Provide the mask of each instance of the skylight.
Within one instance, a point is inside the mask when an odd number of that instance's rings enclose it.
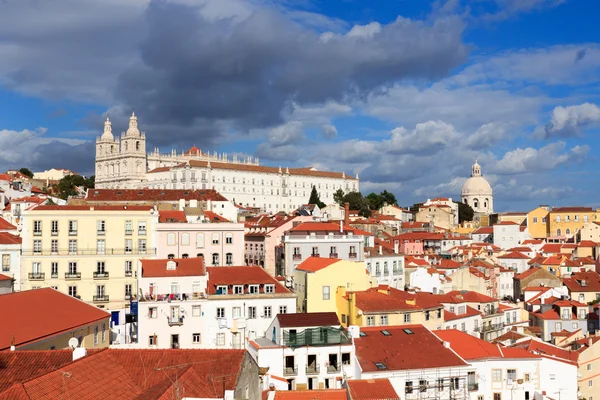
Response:
[[[403,329],[403,331],[407,334],[413,334],[415,333],[411,330],[407,328]]]
[[[386,370],[387,368],[384,363],[379,362],[375,362],[376,367],[380,370]]]
[[[381,333],[385,336],[391,336],[390,332],[386,330],[381,330]]]
[[[365,337],[368,335],[364,332],[362,330],[359,334],[360,337]]]

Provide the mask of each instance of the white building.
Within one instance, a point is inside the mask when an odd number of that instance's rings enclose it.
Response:
[[[528,263],[531,257],[518,251],[513,251],[511,252],[497,257],[498,263],[506,268],[510,268],[518,274],[522,273],[530,268],[529,267]]]
[[[524,241],[530,237],[526,226],[522,226],[512,221],[506,221],[493,225],[493,244],[505,250],[512,248],[521,246]]]
[[[271,379],[286,379],[288,390],[306,390],[332,388],[341,388],[343,378],[352,379],[356,367],[354,346],[352,340],[347,331],[343,330],[335,312],[324,312],[322,313],[309,313],[278,315],[271,324],[265,337],[258,338],[250,343],[248,350],[260,367],[269,367],[268,373]]]
[[[458,225],[459,219],[458,204],[453,201],[452,198],[436,198],[432,199],[428,199],[423,205],[425,207],[429,206],[436,205],[446,206],[450,208],[454,218],[453,221],[453,225]]]
[[[65,169],[59,169],[51,168],[53,169],[46,170],[42,172],[35,172],[33,178],[35,180],[46,181],[46,185],[51,181],[59,181],[67,176],[75,175],[72,171]]]
[[[320,171],[313,167],[301,168],[283,168],[261,166],[257,159],[239,160],[235,154],[231,160],[225,154],[207,154],[194,146],[185,153],[177,154],[174,150],[169,154],[160,154],[158,149],[146,154],[146,136],[138,130],[137,116],[131,115],[127,132],[122,133],[120,139],[113,136],[111,123],[107,118],[102,136],[96,140],[96,188],[139,188],[143,187],[161,189],[215,189],[233,202],[248,207],[256,207],[268,212],[291,211],[307,203],[312,187],[316,187],[322,201],[328,204],[334,203],[333,195],[339,188],[346,192],[359,191],[359,177],[346,176],[344,172],[334,172]]]
[[[356,229],[345,226],[340,222],[339,224],[327,222],[303,222],[286,232],[283,238],[283,256],[278,260],[283,260],[277,267],[277,275],[293,275],[296,267],[309,257],[322,257],[337,258],[352,261],[364,261],[364,247],[373,247],[375,238],[371,235],[355,234]]]
[[[431,267],[417,267],[414,271],[410,272],[408,287],[422,292],[426,292],[435,294],[444,293],[452,290],[452,285],[451,280],[446,278],[446,274],[442,273],[436,269]]]
[[[22,241],[20,237],[14,235],[8,232],[0,232],[0,254],[2,258],[2,267],[1,274],[14,279],[14,291],[20,291],[21,273],[21,245]]]
[[[482,177],[480,164],[479,166],[476,160],[472,167],[472,174],[470,178],[466,180],[462,188],[462,202],[472,207],[475,213],[486,214],[493,214],[493,192],[491,187],[487,180]]]
[[[404,272],[404,254],[399,254],[397,244],[393,251],[386,247],[380,245],[373,248],[365,248],[364,260],[371,277],[376,281],[378,285],[386,285],[398,289],[403,290],[405,285]]]
[[[167,260],[141,260],[141,276],[139,280],[139,286],[142,296],[139,302],[138,343],[137,347],[182,348],[245,348],[248,341],[264,335],[273,318],[281,313],[294,312],[296,305],[296,296],[259,267],[210,267],[205,269],[201,258]]]

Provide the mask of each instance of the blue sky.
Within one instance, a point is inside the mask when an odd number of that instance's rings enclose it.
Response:
[[[262,164],[308,166],[360,175],[362,192],[391,190],[404,205],[440,195],[457,198],[475,157],[495,190],[497,210],[528,210],[539,204],[600,206],[596,149],[600,130],[600,39],[594,16],[600,15],[600,2],[580,0],[474,0],[470,1],[352,0],[169,0],[161,1],[135,0],[125,3],[118,0],[56,0],[50,4],[29,0],[0,1],[0,156],[0,169],[28,166],[33,169],[64,167],[88,174],[93,172],[94,137],[100,133],[103,119],[110,114],[115,131],[126,130],[127,117],[134,109],[152,147],[185,149],[194,145],[207,150],[260,157]]]

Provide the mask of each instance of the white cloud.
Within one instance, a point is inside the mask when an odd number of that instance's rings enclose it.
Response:
[[[326,124],[322,126],[321,131],[324,138],[329,139],[333,139],[337,136],[338,132],[336,127],[334,125],[330,124]]]
[[[439,151],[456,139],[458,135],[453,126],[442,121],[426,121],[428,122],[416,124],[416,128],[409,132],[403,127],[394,128],[391,133],[391,139],[382,143],[382,151],[398,154],[409,153],[419,153],[426,152],[431,154]]]
[[[354,25],[350,31],[347,34],[348,37],[363,38],[371,38],[376,34],[381,32],[381,25],[377,22],[372,22],[366,25]]]
[[[585,156],[590,148],[586,146],[577,146],[572,148],[565,152],[566,142],[559,141],[551,143],[539,149],[528,147],[523,149],[518,148],[508,152],[497,162],[493,169],[495,173],[502,174],[512,174],[533,173],[543,171],[551,170],[560,165],[571,162],[579,161],[581,157]]]
[[[533,135],[538,138],[561,137],[575,136],[580,135],[580,130],[588,126],[600,123],[600,108],[596,104],[588,103],[564,107],[562,106],[555,107],[552,112],[550,122],[544,127],[538,126]]]
[[[507,124],[493,122],[484,125],[477,129],[474,133],[467,137],[465,144],[471,148],[475,149],[482,148],[489,148],[498,143],[506,138],[507,130]]]

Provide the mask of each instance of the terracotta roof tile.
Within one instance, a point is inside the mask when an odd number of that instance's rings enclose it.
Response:
[[[512,358],[539,358],[522,349],[514,349],[507,354],[499,345],[490,343],[461,331],[452,329],[450,330],[438,330],[433,332],[441,339],[450,343],[451,348],[461,357],[466,360],[472,360]]]
[[[440,368],[458,366],[467,366],[466,362],[449,349],[444,346],[441,340],[428,329],[421,325],[406,325],[402,326],[371,327],[361,328],[361,336],[355,339],[356,355],[362,371],[367,372],[410,370],[415,370],[431,368]],[[386,330],[389,335],[383,335],[382,330]],[[435,357],[430,356],[435,353]],[[377,363],[381,363],[380,368]]]
[[[579,355],[579,353],[561,348],[535,339],[530,339],[532,340],[517,343],[511,347],[515,347],[522,348],[537,355],[554,358],[560,360],[565,361],[571,364],[576,363]],[[531,326],[529,329],[531,330]]]
[[[296,271],[297,270],[308,272],[316,272],[338,262],[342,260],[334,258],[309,257],[296,267]]]
[[[207,218],[209,221],[214,222],[219,222],[223,223],[227,222],[231,222],[231,221],[224,217],[218,214],[208,210],[207,210],[203,212],[206,219]]]
[[[447,310],[444,311],[444,320],[447,321],[456,320],[465,318],[469,318],[478,315],[482,315],[482,312],[475,309],[469,306],[466,306],[466,312],[462,314],[459,314],[453,313]]]
[[[259,285],[259,291],[263,294],[265,284],[270,284],[275,285],[275,294],[286,294],[291,293],[289,290],[262,268],[257,266],[225,266],[223,267],[208,267],[207,271],[209,275],[208,286],[208,294],[212,295],[217,293],[217,286],[222,285],[232,286],[235,285],[243,285],[245,294],[248,290],[248,285],[255,284]]]
[[[111,202],[118,201],[124,202],[143,201],[147,202],[170,201],[179,201],[180,199],[206,201],[227,201],[227,199],[213,189],[195,190],[173,189],[89,189],[87,195],[87,201]]]
[[[277,315],[278,322],[282,328],[295,327],[310,327],[333,326],[339,326],[340,324],[339,320],[335,312],[314,312],[310,313],[282,314]]]
[[[202,276],[206,275],[206,271],[203,257],[199,257],[197,258],[163,259],[141,259],[140,261],[142,265],[142,278],[161,277],[167,277]],[[175,262],[175,269],[170,270],[166,267],[168,262]]]
[[[0,232],[0,244],[4,245],[17,244],[21,244],[22,242],[22,238],[7,232]]]
[[[350,400],[400,400],[400,397],[394,389],[388,378],[380,378],[377,379],[348,380],[347,384],[350,397]]]
[[[184,211],[174,210],[159,210],[159,223],[175,223],[179,222],[183,223],[188,222]]]
[[[13,336],[17,347],[83,326],[105,319],[108,321],[110,314],[96,307],[87,304],[73,297],[61,293],[51,288],[38,289],[0,295],[0,310],[11,310],[0,326],[0,350],[10,348]]]
[[[526,255],[521,253],[522,252],[517,251],[513,251],[511,252],[501,256],[497,257],[499,259],[529,259],[531,258]]]
[[[550,213],[555,212],[560,212],[558,213],[565,212],[594,212],[594,209],[590,207],[580,207],[577,206],[573,207],[561,207],[553,208]]]
[[[16,230],[17,228],[17,227],[7,221],[3,218],[0,218],[0,231],[12,230]]]
[[[292,391],[276,391],[274,399],[277,400],[347,400],[347,389],[323,389],[321,390],[314,390]]]
[[[570,292],[600,292],[600,274],[594,271],[586,271],[584,272],[579,272],[571,274],[571,276],[563,279],[563,284],[568,288]]]
[[[32,210],[33,212],[40,211],[145,211],[150,212],[151,208],[150,206],[136,205],[41,205]]]
[[[522,280],[527,278],[537,272],[543,269],[540,267],[532,267],[527,270],[523,272],[520,274],[514,276],[515,280],[516,279]]]

